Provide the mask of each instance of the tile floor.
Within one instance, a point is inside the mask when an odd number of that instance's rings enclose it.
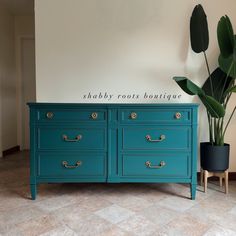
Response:
[[[213,236],[236,235],[236,182],[231,182],[229,188],[229,194],[225,195],[216,183],[209,184],[208,194],[202,193],[202,187],[198,186],[197,199],[193,201],[189,199],[190,195],[188,186],[181,184],[45,184],[39,185],[37,200],[35,201],[30,200],[29,187],[29,156],[28,152],[21,152],[4,158],[0,160],[0,235],[21,236],[35,235],[50,236],[74,236],[78,235],[85,236],[89,235],[96,236],[115,236],[154,235],[191,236],[197,235]]]

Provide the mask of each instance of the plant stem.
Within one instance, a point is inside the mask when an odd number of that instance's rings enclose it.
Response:
[[[212,118],[214,119],[214,125],[213,123],[214,129],[214,143],[217,143],[217,127],[216,118]]]
[[[233,116],[236,109],[236,105],[233,110],[227,123],[224,130],[223,135],[225,135],[225,133],[230,122]]]
[[[226,77],[224,81],[224,83],[221,93],[219,102],[220,101],[221,101],[223,94],[226,84],[228,78],[233,65],[233,62],[232,62],[228,71]]]
[[[208,74],[209,74],[210,82],[211,89],[212,97],[214,97],[213,87],[211,75],[208,62],[205,50],[203,53],[204,53],[204,56],[207,68]]]
[[[209,129],[209,134],[210,142],[213,146],[213,141],[212,126],[212,121],[209,113],[207,110],[208,123]]]

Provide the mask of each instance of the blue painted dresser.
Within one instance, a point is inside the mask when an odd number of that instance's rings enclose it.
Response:
[[[30,169],[30,182],[32,199],[36,199],[37,184],[41,183],[84,182],[108,182],[112,183],[131,182],[156,183],[161,182],[190,183],[191,198],[195,200],[196,188],[197,140],[197,104],[68,104],[46,103],[29,103],[30,111],[30,134],[31,138]]]

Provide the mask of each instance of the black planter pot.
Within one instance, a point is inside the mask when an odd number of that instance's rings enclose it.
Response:
[[[202,169],[207,170],[212,172],[223,171],[227,170],[229,167],[229,159],[230,145],[228,144],[224,144],[224,146],[215,146],[208,142],[203,142],[205,143],[200,143],[200,149],[201,165]]]

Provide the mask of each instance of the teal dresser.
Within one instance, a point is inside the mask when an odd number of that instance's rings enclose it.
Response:
[[[191,198],[195,199],[196,192],[197,138],[197,104],[68,104],[46,103],[29,103],[30,111],[30,143],[31,148],[30,159],[30,180],[32,199],[36,199],[37,187],[38,183],[91,182],[100,182],[119,183],[124,182],[161,183],[190,183]]]

